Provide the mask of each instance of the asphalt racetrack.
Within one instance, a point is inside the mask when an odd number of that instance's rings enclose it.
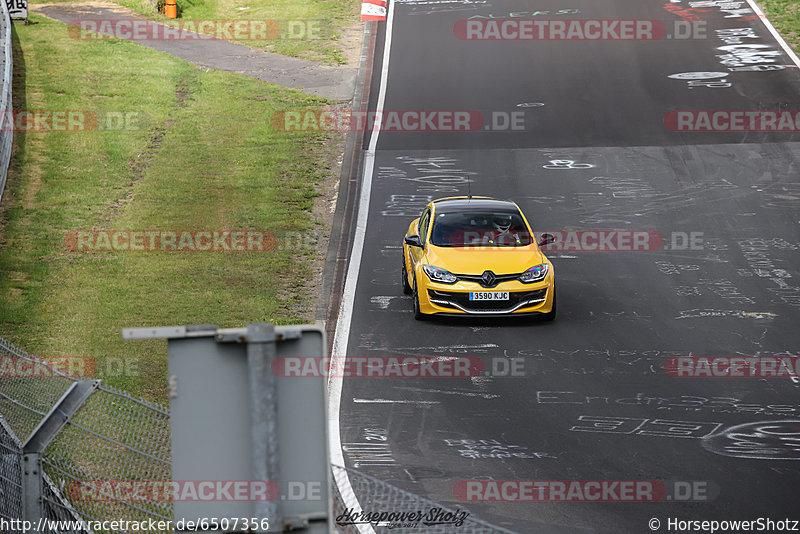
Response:
[[[799,520],[797,491],[800,479],[800,380],[788,376],[678,378],[667,369],[678,357],[776,357],[799,354],[800,299],[800,125],[790,123],[800,109],[800,69],[748,2],[637,0],[477,0],[393,0],[388,21],[379,24],[369,110],[462,112],[470,131],[408,128],[363,135],[362,234],[357,231],[335,349],[348,356],[423,356],[480,358],[484,373],[466,378],[343,378],[331,389],[338,403],[340,454],[346,465],[452,508],[466,508],[477,517],[518,533],[650,532],[655,517],[666,532],[668,520]],[[431,199],[468,193],[516,200],[537,231],[554,231],[575,245],[546,252],[555,265],[559,315],[554,323],[507,319],[413,320],[411,298],[402,294],[400,283],[401,241],[408,225]],[[664,491],[653,503],[634,498],[619,502],[516,498],[510,487],[498,499],[482,483],[466,494],[467,481],[651,481]],[[553,22],[604,20],[650,21],[656,39],[615,39],[485,40],[493,31],[487,20],[540,20],[543,31],[561,28]],[[618,241],[598,252],[580,233],[614,230],[660,236],[637,250]]]

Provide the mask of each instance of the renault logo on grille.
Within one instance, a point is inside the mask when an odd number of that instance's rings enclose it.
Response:
[[[496,275],[491,271],[485,271],[481,277],[481,285],[485,287],[493,287],[496,282]]]

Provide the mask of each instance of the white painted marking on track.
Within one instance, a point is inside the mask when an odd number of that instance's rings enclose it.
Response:
[[[484,375],[480,376],[474,376],[470,378],[471,382],[479,389],[484,390],[488,388],[488,383],[492,381],[492,377]]]
[[[456,395],[470,397],[478,397],[486,399],[500,398],[500,395],[488,393],[473,392],[460,390],[446,390],[430,389],[410,387],[397,387],[396,389],[418,392],[448,395]]]
[[[429,405],[440,404],[440,401],[429,401],[413,400],[409,400],[377,399],[365,399],[353,398],[353,403],[368,404],[405,404],[426,406]]]
[[[365,163],[354,238],[344,291],[338,317],[333,346],[333,355],[346,357],[356,288],[363,252],[366,231],[375,158],[375,150],[379,133],[379,124],[372,132],[369,148],[365,155]],[[331,463],[344,467],[345,463],[341,441],[339,419],[343,377],[334,375],[329,378],[329,443]],[[395,6],[395,2],[391,1],[387,9],[387,21],[380,84],[376,111],[382,111],[385,101]],[[334,473],[334,478],[345,505],[349,508],[362,509],[352,487],[347,471],[343,469],[336,469]],[[358,524],[357,529],[363,534],[375,534],[373,527],[368,524]]]
[[[371,296],[370,299],[370,303],[376,305],[380,310],[384,310],[388,309],[393,299],[399,299],[403,300],[406,298],[399,296]]]
[[[465,345],[457,345],[435,346],[407,347],[403,347],[402,350],[429,350],[434,349],[440,351],[446,349],[478,349],[493,348],[497,348],[499,345],[491,343],[485,343],[487,344]]]

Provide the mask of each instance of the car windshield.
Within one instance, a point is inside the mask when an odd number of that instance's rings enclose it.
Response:
[[[485,212],[452,212],[438,213],[434,218],[430,241],[432,245],[443,247],[468,247],[527,246],[532,243],[531,237],[519,212],[505,211]]]

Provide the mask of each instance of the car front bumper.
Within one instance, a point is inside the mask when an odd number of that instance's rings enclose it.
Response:
[[[525,314],[544,314],[552,311],[554,294],[554,284],[552,278],[548,276],[544,281],[532,284],[523,284],[519,282],[507,282],[490,289],[484,288],[478,284],[463,282],[451,285],[429,283],[419,289],[420,311],[425,314],[454,315],[489,316]],[[509,291],[509,301],[469,301],[469,292],[486,292],[489,291]]]

